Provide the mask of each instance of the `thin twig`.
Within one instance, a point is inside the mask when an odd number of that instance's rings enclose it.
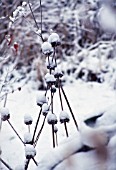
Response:
[[[15,133],[23,144],[24,145],[25,145],[24,141],[23,141],[13,126],[9,120],[7,120],[7,121]]]
[[[66,122],[64,122],[64,125],[67,138],[69,136],[68,133]]]
[[[55,148],[55,137],[54,134],[55,136],[54,131],[54,124],[52,124],[52,134],[53,144],[53,148]]]
[[[41,111],[42,113],[42,108],[41,108],[37,119],[34,131],[32,141],[33,144],[35,136],[38,125],[40,119]]]
[[[36,146],[39,138],[42,132],[43,128],[45,124],[46,116],[45,116],[41,127],[38,134],[34,143],[34,148]]]
[[[10,170],[14,170],[3,160],[0,156],[0,161]]]
[[[68,106],[70,111],[75,124],[78,131],[78,125],[74,115],[71,107],[67,97],[62,86],[60,86],[63,94]]]

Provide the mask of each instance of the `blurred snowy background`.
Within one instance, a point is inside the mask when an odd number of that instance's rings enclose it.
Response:
[[[38,169],[45,170],[55,169],[56,170],[68,169],[77,170],[116,170],[116,166],[115,162],[116,154],[115,148],[116,144],[115,130],[116,114],[116,58],[116,0],[51,0],[42,0],[43,20],[43,27],[42,32],[44,39],[47,39],[51,32],[57,32],[61,39],[61,45],[57,49],[57,55],[58,67],[64,72],[63,80],[63,84],[76,117],[78,121],[81,134],[75,134],[75,129],[72,122],[69,128],[69,137],[72,133],[71,139],[65,139],[64,132],[62,127],[59,128],[59,137],[60,148],[56,152],[52,151],[54,156],[53,158],[51,155],[49,163],[49,156],[44,156],[48,151],[48,155],[51,151],[51,138],[48,125],[47,124],[41,137],[39,145],[37,147],[37,159],[40,163]],[[28,6],[21,0],[1,0],[0,3],[0,98],[1,102],[0,105],[3,106],[3,100],[6,93],[9,93],[7,101],[7,106],[12,114],[11,119],[14,125],[21,135],[22,137],[26,131],[26,127],[23,124],[23,118],[25,113],[29,112],[32,116],[35,122],[37,117],[38,111],[35,100],[38,90],[45,90],[45,85],[44,76],[47,72],[45,58],[41,50],[41,38],[37,35],[39,32],[36,27],[31,13]],[[2,126],[0,137],[0,143],[2,151],[2,156],[14,169],[23,168],[16,165],[23,164],[24,158],[24,149],[10,128],[4,123]],[[83,152],[83,145],[88,145],[91,149],[91,144],[90,139],[86,140],[87,137],[94,128],[98,128],[96,133],[103,131],[107,137],[105,140],[107,144],[103,151],[109,151],[109,155],[105,153],[106,157],[102,161],[93,157],[97,155],[95,150]],[[40,26],[40,3],[36,0],[30,0],[39,28]],[[56,114],[59,114],[59,103],[56,93],[55,100],[55,106]],[[96,121],[91,121],[90,117],[98,116]],[[30,169],[34,169],[35,165],[31,162]],[[67,154],[65,151],[67,147],[71,148]],[[20,12],[16,14],[16,10],[20,6]],[[35,128],[33,123],[31,131]],[[88,130],[88,126],[93,128]],[[83,159],[85,160],[85,164],[83,163]],[[80,148],[80,153],[77,152]],[[58,157],[62,154],[61,158]]]

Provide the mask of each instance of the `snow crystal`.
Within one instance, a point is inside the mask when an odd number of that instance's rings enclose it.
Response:
[[[42,45],[42,52],[46,55],[48,55],[52,53],[53,51],[52,45],[48,42],[44,42]]]
[[[26,143],[30,143],[32,140],[32,135],[28,132],[27,131],[24,135],[24,142]]]
[[[36,151],[33,145],[27,144],[25,147],[25,155],[27,159],[34,157],[36,155]]]
[[[58,34],[57,33],[53,33],[49,36],[48,41],[49,43],[54,44],[55,42],[56,45],[60,44],[60,39]]]

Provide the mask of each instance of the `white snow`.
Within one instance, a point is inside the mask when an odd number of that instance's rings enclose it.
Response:
[[[55,82],[57,80],[55,79],[53,74],[48,73],[45,75],[45,79],[46,83]]]
[[[57,118],[55,114],[50,111],[48,114],[47,119],[48,123],[50,124],[54,123],[52,124],[57,124],[54,122],[57,122]]]
[[[36,151],[33,145],[27,144],[25,147],[25,156],[28,157],[35,157],[36,153]]]
[[[42,106],[42,111],[43,115],[47,115],[47,114],[49,111],[49,107],[47,103],[44,103]]]
[[[32,140],[32,135],[28,132],[27,131],[24,135],[24,142],[26,143],[30,143]]]
[[[70,120],[69,114],[65,111],[61,111],[59,117],[59,118],[61,121],[66,119]]]
[[[38,104],[42,105],[47,102],[47,100],[45,94],[45,93],[38,92],[36,99],[37,104]]]
[[[48,42],[45,42],[43,43],[41,49],[42,47],[42,52],[46,55],[52,53],[53,51],[52,45]]]
[[[0,115],[2,120],[6,120],[8,116],[8,120],[9,119],[10,113],[9,114],[9,109],[5,107],[1,107],[3,108],[0,108]]]
[[[25,114],[24,117],[24,122],[25,124],[31,122],[33,122],[33,119],[31,115],[29,114]]]
[[[51,33],[51,34],[48,38],[48,42],[52,44],[53,43],[57,43],[55,44],[60,43],[60,39],[58,34],[56,33]]]

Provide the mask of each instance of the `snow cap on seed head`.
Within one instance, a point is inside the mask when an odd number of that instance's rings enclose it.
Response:
[[[25,156],[27,159],[31,159],[32,158],[36,155],[36,151],[33,145],[27,144],[25,147]]]
[[[0,109],[1,120],[4,121],[8,120],[10,118],[10,114],[8,108],[3,107],[3,108]]]
[[[59,45],[60,45],[60,39],[58,34],[56,33],[51,33],[51,34],[48,39],[48,42],[52,44],[53,47]]]
[[[47,100],[45,94],[41,93],[39,93],[36,98],[37,105],[41,107],[44,103],[47,103]]]
[[[57,124],[57,118],[55,114],[54,115],[51,111],[48,113],[47,122],[48,120],[48,124]]]
[[[61,123],[68,122],[70,121],[70,118],[67,112],[63,111],[61,111],[59,118]]]
[[[24,142],[27,144],[31,144],[32,142],[32,135],[28,132],[27,131],[24,135]]]
[[[42,45],[42,48],[41,46],[43,54],[47,55],[51,55],[53,51],[52,45],[48,42],[44,42]]]
[[[47,115],[49,111],[49,107],[47,103],[44,103],[42,106],[42,113],[45,117]]]
[[[54,127],[54,132],[57,133],[58,129],[56,125]]]
[[[53,77],[55,76],[49,73],[48,73],[45,75],[45,79],[46,83],[55,83],[56,79]]]
[[[31,125],[33,121],[32,117],[30,116],[32,115],[26,114],[24,116],[24,123],[27,125]]]

